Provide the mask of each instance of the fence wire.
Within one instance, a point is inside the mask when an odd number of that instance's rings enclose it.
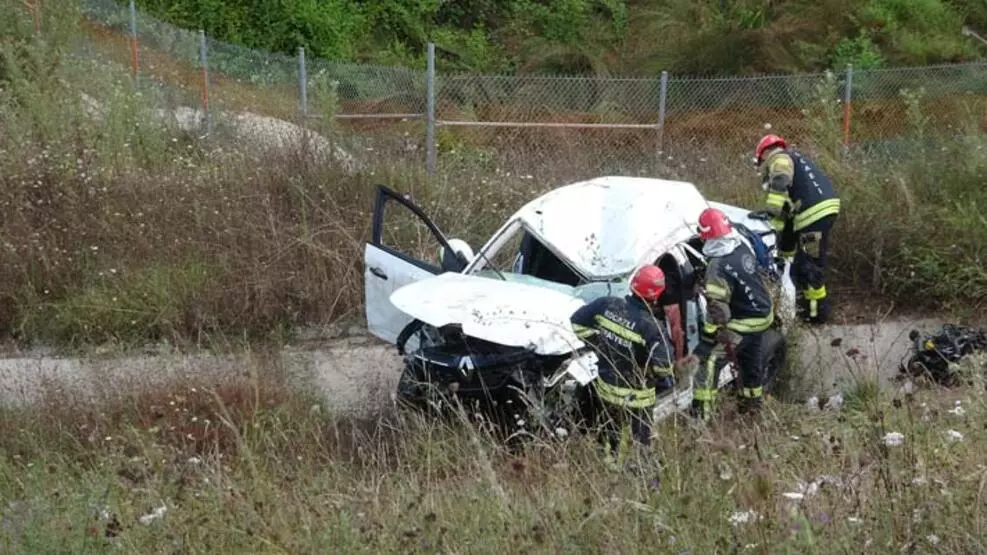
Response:
[[[540,175],[549,167],[560,180],[610,173],[732,180],[740,176],[705,174],[714,157],[746,162],[757,139],[770,129],[798,143],[834,145],[849,143],[858,148],[887,147],[906,136],[935,133],[961,134],[987,129],[987,62],[911,68],[836,71],[831,73],[704,78],[669,75],[634,79],[585,76],[434,74],[434,118],[428,118],[430,76],[425,70],[346,63],[257,51],[223,42],[165,23],[136,10],[133,17],[127,0],[82,0],[90,55],[135,69],[141,86],[164,109],[249,114],[300,123],[333,136],[333,140],[353,150],[370,154],[376,164],[391,158],[425,168],[427,148],[434,147],[439,168]],[[434,128],[435,144],[425,145],[426,127]]]

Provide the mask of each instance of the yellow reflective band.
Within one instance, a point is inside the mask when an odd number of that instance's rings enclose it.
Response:
[[[625,339],[634,343],[644,344],[645,342],[639,334],[628,329],[602,316],[598,315],[595,318],[596,322],[602,327]]]
[[[711,323],[705,323],[703,328],[705,333],[711,335],[716,333],[719,328],[719,326],[715,324]]]
[[[708,283],[705,288],[708,297],[718,300],[726,301],[730,299],[728,299],[728,292],[726,288],[721,286],[714,283]]]
[[[733,319],[727,324],[727,328],[738,333],[755,333],[763,331],[769,328],[772,324],[774,320],[774,316],[773,311],[764,317],[757,317],[738,319]]]
[[[794,173],[794,164],[790,157],[779,154],[772,157],[772,159],[769,164],[769,173],[784,173],[790,175]]]
[[[716,395],[716,389],[700,388],[696,388],[694,391],[694,399],[703,402],[714,402]]]
[[[747,398],[758,398],[763,396],[763,387],[756,387],[754,388],[743,388],[742,395]]]
[[[780,233],[784,230],[785,224],[785,220],[778,218],[773,218],[768,222],[771,226],[776,232]]]
[[[769,192],[766,197],[765,204],[770,207],[781,208],[785,205],[789,198],[784,194],[773,192]]]
[[[818,300],[809,300],[810,314],[810,318],[814,318],[818,317]]]
[[[657,401],[655,388],[641,389],[634,389],[615,386],[598,379],[594,382],[596,391],[602,400],[608,403],[629,408],[647,408],[655,405]]]
[[[841,204],[840,199],[836,198],[826,200],[808,208],[804,211],[796,215],[794,219],[794,229],[798,231],[828,216],[838,214],[840,211]]]
[[[826,286],[824,285],[819,288],[807,287],[804,291],[804,295],[807,300],[820,300],[824,299],[827,295]]]
[[[794,251],[781,251],[781,256],[785,258],[791,258],[795,256],[796,252],[796,251],[792,250]]]
[[[593,335],[598,332],[595,329],[577,324],[572,325],[573,330],[578,338],[582,339]]]
[[[674,376],[674,369],[670,366],[666,367],[662,366],[652,366],[652,372],[661,377],[670,377]]]

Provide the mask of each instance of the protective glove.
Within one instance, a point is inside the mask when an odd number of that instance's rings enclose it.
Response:
[[[688,381],[698,370],[700,360],[698,356],[694,354],[683,357],[674,363],[674,375],[676,383],[688,383]]]
[[[767,221],[771,219],[772,215],[766,210],[759,210],[757,211],[752,211],[747,214],[748,218],[755,220]]]
[[[725,346],[735,346],[740,342],[741,338],[738,334],[724,327],[722,327],[716,331],[716,341]]]

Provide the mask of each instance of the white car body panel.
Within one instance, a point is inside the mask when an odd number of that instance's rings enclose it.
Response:
[[[542,355],[558,355],[568,353],[583,346],[572,330],[569,321],[570,314],[585,303],[579,299],[563,292],[518,282],[508,282],[497,279],[453,273],[446,273],[402,288],[390,295],[390,302],[401,311],[430,325],[437,327],[458,323],[466,335],[507,346],[532,348],[535,353]]]
[[[413,318],[389,301],[389,297],[396,291],[408,285],[435,277],[435,274],[368,243],[365,247],[365,301],[368,330],[383,340],[394,343],[403,329]],[[377,272],[387,277],[380,277]]]

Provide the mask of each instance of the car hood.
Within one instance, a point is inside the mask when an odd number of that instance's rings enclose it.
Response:
[[[460,325],[465,335],[511,347],[526,347],[541,355],[559,355],[568,353],[584,345],[573,333],[569,318],[574,311],[584,304],[580,299],[559,291],[534,285],[455,273],[446,273],[435,277],[404,286],[393,293],[390,298],[393,305],[406,314],[433,326]]]

